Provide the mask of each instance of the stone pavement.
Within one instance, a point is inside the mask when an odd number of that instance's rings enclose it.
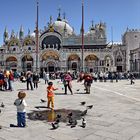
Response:
[[[35,121],[27,119],[27,123],[28,127],[24,128],[10,128],[9,126],[12,122],[12,124],[16,124],[16,107],[12,104],[17,97],[18,90],[25,90],[27,93],[26,101],[28,105],[27,112],[31,112],[33,110],[38,110],[34,108],[35,106],[46,105],[46,103],[40,103],[40,99],[46,99],[46,86],[43,80],[39,84],[39,88],[32,91],[31,90],[27,91],[25,83],[21,83],[18,81],[14,82],[14,91],[11,92],[9,91],[4,92],[0,91],[0,104],[2,101],[5,105],[5,108],[0,108],[2,111],[0,114],[0,125],[3,127],[0,130],[0,140],[62,140],[140,140],[140,80],[136,80],[136,85],[130,85],[130,81],[126,80],[119,81],[117,84],[116,82],[110,83],[109,81],[105,83],[101,82],[93,83],[91,89],[91,94],[83,94],[84,90],[83,83],[78,83],[74,80],[72,84],[73,86],[74,95],[70,95],[69,91],[67,95],[63,95],[64,90],[62,90],[63,86],[58,80],[53,81],[55,86],[59,88],[59,90],[55,92],[55,109],[61,109],[63,108],[68,109],[72,109],[85,110],[86,107],[80,105],[80,101],[86,101],[86,105],[90,105],[93,104],[94,106],[90,111],[89,109],[85,118],[87,122],[86,128],[82,128],[78,125],[81,125],[81,120],[78,120],[78,124],[75,128],[71,128],[64,123],[60,123],[60,127],[55,130],[51,130],[51,125],[46,121]],[[81,89],[78,92],[77,89]]]

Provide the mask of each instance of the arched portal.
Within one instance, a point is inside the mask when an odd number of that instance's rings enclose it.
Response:
[[[24,56],[23,57],[21,61],[23,61],[21,63],[23,71],[33,71],[33,60],[32,56],[31,56],[28,54]]]
[[[80,70],[80,57],[76,54],[71,54],[68,58],[67,63],[68,69],[71,70]]]
[[[89,72],[98,72],[98,62],[99,60],[97,56],[93,54],[90,54],[86,56],[85,59],[85,70]]]
[[[57,51],[51,50],[50,50],[46,51],[46,52],[42,54],[41,59],[41,73],[44,69],[46,72],[55,72],[59,70],[60,70],[60,62],[59,64],[60,60],[60,57]]]
[[[6,69],[10,69],[14,71],[18,70],[17,69],[17,66],[18,62],[16,58],[17,57],[11,56],[7,58],[6,61]]]

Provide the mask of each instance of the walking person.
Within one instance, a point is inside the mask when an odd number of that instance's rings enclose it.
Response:
[[[18,94],[18,99],[15,100],[14,104],[17,108],[17,126],[20,127],[25,127],[26,125],[26,109],[25,109],[27,105],[25,99],[24,99],[26,95],[27,94],[23,91],[20,91]]]
[[[36,88],[37,90],[38,86],[39,78],[39,74],[36,72],[34,72],[33,77],[34,88]]]
[[[130,74],[130,83],[131,85],[136,83],[134,81],[135,79],[135,78],[133,74]]]
[[[64,76],[64,81],[63,81],[65,89],[65,94],[67,94],[67,87],[71,93],[71,95],[73,95],[72,86],[71,84],[72,78],[70,74],[70,72],[67,72]]]
[[[47,92],[48,103],[47,107],[50,108],[50,103],[51,105],[51,109],[54,110],[54,91],[57,90],[58,90],[58,88],[54,88],[53,83],[54,82],[50,82],[48,83]]]

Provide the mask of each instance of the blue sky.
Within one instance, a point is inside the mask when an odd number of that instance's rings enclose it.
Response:
[[[101,21],[106,23],[107,27],[107,37],[108,43],[111,39],[111,26],[113,29],[113,40],[116,41],[121,41],[121,35],[125,32],[127,27],[131,29],[136,28],[140,29],[140,1],[138,0],[84,0],[84,13],[85,17],[84,20],[84,24],[85,32],[87,32],[91,24],[92,19],[94,23],[98,23]],[[26,35],[28,31],[29,28],[32,32],[35,28],[36,14],[36,0],[0,0],[0,46],[3,42],[3,33],[6,26],[10,34],[13,28],[15,32],[18,32],[21,25],[24,27],[24,31]],[[64,12],[66,13],[66,17],[69,23],[72,27],[74,27],[76,34],[79,34],[81,26],[81,1],[83,0],[39,0],[39,29],[43,29],[46,24],[48,23],[50,15],[53,17],[53,21],[55,21],[58,15],[58,9],[60,6],[61,10],[61,16]]]

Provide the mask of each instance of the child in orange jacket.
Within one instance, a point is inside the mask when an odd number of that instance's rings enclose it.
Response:
[[[54,88],[53,86],[53,82],[50,82],[48,83],[47,92],[48,103],[47,107],[50,108],[50,102],[51,104],[51,109],[54,110],[54,91],[57,90],[58,90],[58,88]]]

